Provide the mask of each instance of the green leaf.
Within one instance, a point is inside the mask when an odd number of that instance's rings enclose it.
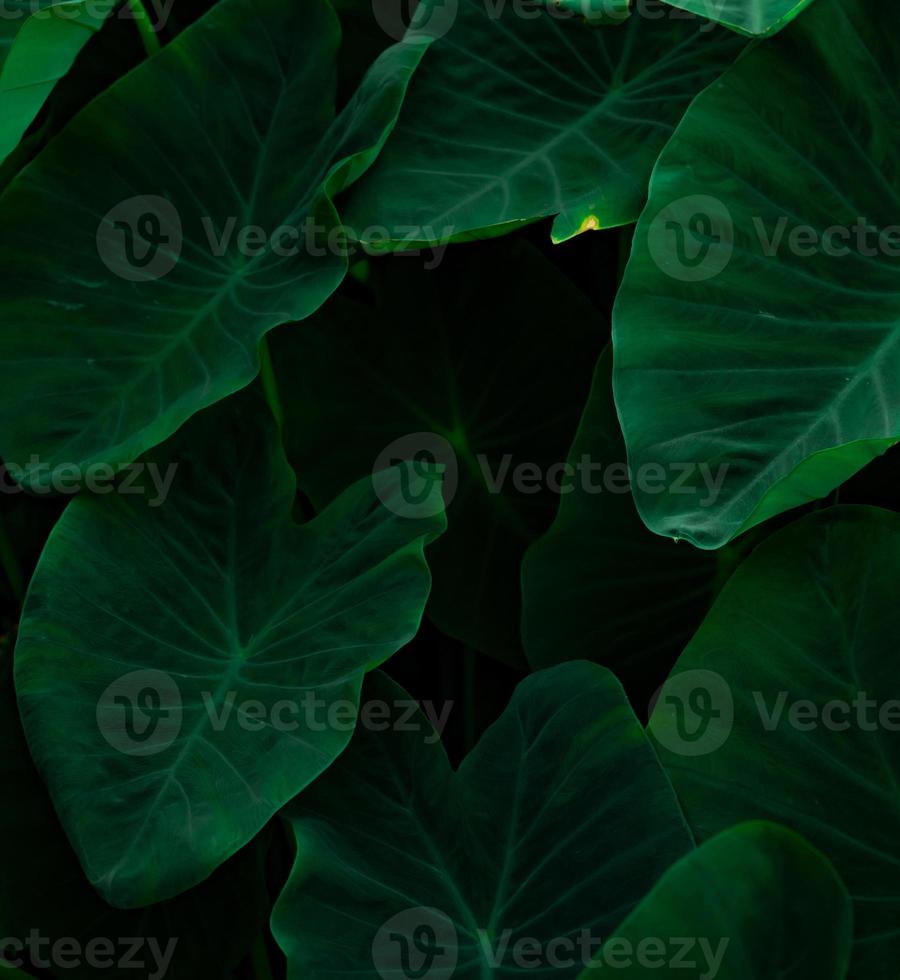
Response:
[[[856,941],[852,977],[869,980],[893,979],[900,954],[897,814],[900,809],[900,703],[897,699],[896,639],[900,632],[900,611],[895,594],[900,573],[900,515],[874,508],[852,507],[817,512],[772,536],[737,570],[665,685],[650,724],[693,831],[701,840],[746,819],[773,819],[804,835],[833,862],[854,897]]]
[[[825,495],[900,438],[900,394],[892,382],[900,373],[896,260],[881,246],[852,231],[861,219],[882,230],[896,225],[900,206],[895,177],[900,170],[900,149],[893,135],[900,71],[900,39],[882,24],[883,8],[873,0],[821,0],[780,35],[754,48],[696,100],[656,166],[648,205],[639,223],[614,318],[615,394],[632,465],[660,461],[729,466],[722,492],[712,506],[698,506],[698,496],[636,494],[639,510],[651,530],[712,549],[771,516]],[[852,246],[843,257],[833,251],[846,245],[831,229],[847,229]]]
[[[609,28],[588,28],[573,12],[528,10],[520,17],[520,4],[466,0],[443,4],[431,0],[427,29],[439,35],[411,86],[395,132],[370,175],[354,190],[346,210],[347,223],[365,241],[368,229],[386,225],[394,239],[455,240],[499,234],[538,217],[557,215],[552,237],[559,242],[587,230],[634,222],[645,199],[647,180],[658,153],[692,98],[731,64],[744,42],[732,33],[670,9],[663,17],[632,16],[625,24]]]
[[[593,26],[612,26],[619,25],[631,15],[631,0],[550,0],[556,10],[576,13],[582,16],[585,22]]]
[[[665,0],[670,4],[698,15],[710,18],[744,34],[753,36],[773,34],[782,29],[809,5],[813,0]]]
[[[289,977],[399,976],[403,946],[411,944],[414,957],[429,929],[442,951],[432,964],[431,977],[488,978],[511,972],[510,960],[520,940],[605,936],[638,902],[667,866],[692,846],[671,791],[615,677],[597,666],[577,661],[534,675],[520,684],[508,708],[454,774],[433,731],[419,714],[416,725],[375,732],[363,726],[332,771],[287,808],[299,850],[293,873],[273,913],[272,930],[289,960]],[[406,694],[384,676],[368,678],[365,698],[396,705]],[[561,978],[577,976],[581,960],[553,973]],[[489,965],[495,953],[503,965]]]
[[[441,630],[473,647],[508,662],[522,663],[520,565],[525,549],[551,522],[559,497],[545,484],[552,467],[564,460],[589,384],[589,373],[600,345],[594,308],[553,265],[524,241],[502,241],[448,250],[434,270],[423,267],[432,257],[395,256],[372,264],[372,277],[378,300],[375,308],[337,297],[300,331],[289,326],[273,335],[274,358],[285,405],[287,448],[302,488],[320,508],[350,482],[395,459],[414,459],[419,452],[430,452],[443,463],[449,530],[428,554],[435,582],[428,613]],[[522,467],[537,468],[537,480],[522,481]]]
[[[530,665],[537,669],[570,659],[587,658],[614,668],[619,677],[641,681],[661,663],[671,663],[696,630],[713,599],[740,559],[745,540],[714,555],[666,540],[649,532],[636,511],[631,489],[648,486],[655,493],[670,493],[682,479],[681,471],[667,471],[658,463],[630,473],[612,395],[612,350],[607,348],[598,362],[590,395],[568,458],[570,476],[553,525],[527,552],[522,567],[523,611],[523,640]],[[715,474],[711,475],[702,497],[714,492]]]
[[[409,76],[428,43],[412,36],[379,57],[352,101],[335,120],[333,98],[338,22],[325,0],[222,0],[201,20],[91,103],[10,187],[0,202],[0,243],[7,279],[0,339],[0,357],[11,368],[0,396],[0,450],[7,461],[24,468],[33,454],[53,470],[65,465],[126,464],[170,435],[194,413],[246,385],[258,371],[257,343],[271,326],[308,316],[334,291],[346,272],[346,255],[321,241],[339,222],[329,198],[355,180],[374,158],[394,121]]]
[[[82,48],[103,25],[107,17],[116,5],[117,0],[45,0],[37,3],[32,0],[5,0],[3,14],[0,18],[0,161],[6,158],[16,146],[38,113],[57,82],[68,72]]]
[[[778,825],[752,821],[720,833],[672,866],[611,938],[593,965],[581,977],[595,978],[597,969],[615,968],[615,976],[624,980],[691,976],[721,980],[845,980],[852,937],[852,906],[844,885],[828,861],[800,837]]]
[[[235,400],[200,416],[148,460],[136,493],[82,496],[72,502],[51,535],[29,590],[16,651],[16,686],[28,743],[89,880],[114,906],[135,907],[173,896],[202,880],[254,835],[278,809],[331,764],[350,739],[362,675],[409,641],[417,631],[430,584],[422,546],[444,527],[438,489],[433,491],[423,516],[403,516],[400,469],[391,469],[352,486],[313,522],[297,528],[289,518],[296,488],[271,422],[255,399]],[[171,486],[164,507],[155,488],[168,477]],[[332,710],[341,716],[334,724],[321,721]]]
[[[105,974],[127,956],[130,936],[142,941],[134,960],[148,965],[147,972],[134,974],[137,978],[155,974],[156,956],[167,961],[165,976],[170,980],[195,980],[200,975],[227,976],[248,953],[256,937],[265,929],[269,902],[264,864],[271,837],[266,830],[212,875],[208,881],[177,898],[142,910],[123,911],[110,908],[88,884],[32,761],[20,725],[13,686],[11,656],[0,656],[0,774],[6,803],[0,812],[0,945],[12,939],[24,944],[34,930],[44,942],[30,950],[46,963],[54,943],[68,939],[78,943],[77,964],[68,953],[54,975],[75,980],[91,980]],[[112,964],[103,970],[86,961],[86,953],[105,939],[115,944],[112,953],[97,958]],[[7,958],[28,960],[28,949],[8,949]],[[25,975],[0,969],[0,976],[14,978]],[[122,976],[132,972],[123,967]]]

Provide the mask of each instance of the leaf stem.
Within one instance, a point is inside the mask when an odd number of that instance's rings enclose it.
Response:
[[[25,591],[23,574],[3,520],[0,514],[0,562],[8,580],[15,598],[20,608],[23,604]]]
[[[283,428],[283,410],[278,386],[267,338],[264,336],[261,340],[259,346],[260,376],[267,402],[275,418],[279,428]]]
[[[148,13],[141,0],[126,0],[126,5],[131,11],[146,52],[147,56],[151,57],[161,49],[160,41],[152,26]]]
[[[463,677],[465,708],[465,717],[464,740],[465,750],[467,754],[475,747],[477,729],[475,707],[476,685],[475,681],[476,661],[476,654],[472,648],[466,646],[463,656]]]
[[[251,954],[252,964],[252,969],[254,980],[273,980],[268,952],[268,946],[265,934],[260,934],[254,943]]]

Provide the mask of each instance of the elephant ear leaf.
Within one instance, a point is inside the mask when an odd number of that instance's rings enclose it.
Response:
[[[289,457],[303,490],[318,508],[380,460],[415,459],[427,451],[443,464],[449,529],[429,554],[434,583],[427,613],[442,632],[478,650],[513,664],[521,664],[519,569],[526,546],[549,525],[559,496],[545,485],[521,493],[517,473],[531,462],[547,473],[564,455],[588,387],[589,371],[597,351],[596,310],[554,266],[526,242],[511,238],[450,250],[436,269],[416,269],[410,260],[374,263],[370,281],[379,305],[367,306],[338,295],[298,331],[288,327],[273,334],[272,353],[284,401],[284,434]],[[333,364],[341,363],[342,385],[334,385]],[[551,334],[545,326],[559,320]]]
[[[738,32],[752,36],[765,36],[773,34],[782,29],[807,7],[814,0],[666,0],[666,2],[684,10],[712,19]]]
[[[686,488],[700,489],[704,469],[727,471],[714,503],[700,506],[697,494],[635,494],[641,515],[651,530],[713,549],[768,518],[827,494],[900,438],[900,345],[898,273],[900,145],[894,135],[900,84],[900,36],[884,27],[884,7],[876,0],[819,0],[786,30],[752,49],[695,101],[658,161],[614,313],[615,395],[633,467],[656,463],[688,465],[692,474]]]
[[[58,81],[69,71],[77,56],[92,35],[102,27],[111,11],[115,8],[118,0],[76,0],[43,2],[37,5],[29,0],[4,0],[3,14],[0,18],[0,163],[16,147]]]
[[[661,978],[696,976],[726,980],[770,980],[776,976],[798,980],[845,980],[852,938],[852,905],[845,886],[829,862],[799,836],[775,824],[761,821],[739,824],[714,837],[673,865],[607,942],[600,954],[579,979],[594,978],[597,968],[613,967],[620,980],[643,980],[649,975]]]
[[[173,951],[164,974],[170,980],[194,980],[201,975],[228,976],[249,953],[268,916],[267,854],[272,844],[272,835],[265,830],[199,886],[173,899],[144,909],[119,910],[111,907],[91,888],[67,840],[28,749],[18,715],[12,677],[12,650],[0,650],[0,775],[7,804],[0,811],[0,937],[28,937],[33,931],[41,936],[69,937],[88,950],[97,937],[154,937],[160,949]],[[11,972],[10,957],[38,967],[47,963],[39,945],[24,949],[2,948],[8,959],[1,959],[3,980],[14,980],[27,974]],[[59,974],[75,980],[95,980],[99,969],[84,961],[80,964],[64,961]],[[10,940],[2,938],[0,948]]]
[[[371,162],[393,124],[407,81],[429,41],[412,36],[382,54],[338,117],[334,118],[335,50],[340,39],[337,20],[326,0],[223,0],[173,42],[96,98],[11,184],[0,203],[0,247],[7,259],[0,357],[12,367],[0,394],[0,453],[24,484],[40,483],[62,465],[125,465],[169,436],[194,413],[247,385],[258,371],[257,344],[266,331],[281,322],[302,319],[318,308],[344,278],[347,252],[333,245],[338,218],[329,198],[351,184]],[[41,457],[41,476],[21,465],[33,456]],[[97,179],[97,159],[103,160],[103,179]]]
[[[517,951],[538,940],[551,960],[530,960],[535,973],[571,980],[581,971],[576,956],[563,968],[551,957],[561,941],[568,948],[607,936],[672,862],[691,848],[691,840],[670,787],[620,685],[609,671],[586,662],[571,662],[531,676],[519,685],[508,708],[454,773],[433,729],[422,715],[401,725],[399,712],[381,711],[379,727],[361,725],[348,751],[325,776],[286,809],[298,846],[294,870],[272,916],[273,933],[288,957],[290,980],[368,976],[402,976],[403,959],[415,954],[422,969],[422,936],[430,933],[441,949],[432,975],[472,980],[510,975],[515,971]],[[409,704],[406,693],[380,673],[367,678],[364,705],[381,708]]]
[[[736,571],[661,690],[649,726],[696,838],[701,842],[744,820],[774,820],[803,835],[832,862],[853,896],[855,937],[851,980],[893,980],[900,955],[897,814],[900,809],[900,703],[897,699],[896,639],[900,632],[900,607],[895,599],[900,570],[900,515],[871,507],[842,507],[816,512],[769,537]]]
[[[345,213],[348,225],[364,240],[368,229],[393,228],[401,239],[435,242],[496,235],[541,217],[554,215],[553,240],[561,242],[579,233],[634,222],[645,199],[647,181],[657,155],[693,97],[730,65],[746,42],[732,33],[668,7],[662,16],[634,16],[619,26],[590,29],[578,14],[535,10],[518,17],[519,4],[458,0],[458,4],[427,0],[418,10],[427,12],[428,27],[437,37],[412,84],[396,129],[371,173],[353,191]]]
[[[350,739],[363,675],[415,636],[431,584],[422,549],[445,525],[439,485],[416,507],[405,504],[400,468],[387,469],[352,486],[313,521],[296,527],[290,515],[296,489],[273,422],[259,399],[241,396],[198,416],[155,454],[140,461],[141,477],[111,496],[86,495],[72,502],[51,535],[29,589],[15,654],[18,702],[29,746],[88,879],[111,905],[133,907],[161,901],[200,882],[255,835],[285,803],[331,765]]]
[[[521,566],[523,644],[530,664],[535,670],[572,658],[592,659],[613,669],[623,681],[640,678],[660,660],[671,662],[680,652],[708,610],[720,581],[724,558],[731,561],[738,544],[730,545],[726,556],[682,547],[649,532],[635,509],[632,491],[644,485],[662,493],[678,478],[655,466],[656,472],[628,473],[625,448],[612,395],[612,350],[607,348],[599,359],[575,439],[567,456],[571,481],[559,498],[559,509],[551,529],[530,546]]]

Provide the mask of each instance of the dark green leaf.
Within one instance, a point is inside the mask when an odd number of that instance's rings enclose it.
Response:
[[[557,242],[586,231],[634,222],[645,199],[647,179],[660,149],[692,99],[733,61],[744,42],[732,33],[662,5],[655,5],[652,17],[634,15],[623,26],[591,29],[572,11],[545,10],[517,2],[472,0],[444,3],[428,0],[421,18],[438,37],[411,86],[396,130],[374,170],[354,191],[347,208],[347,223],[365,240],[367,227],[384,226],[394,230],[394,237],[430,241],[490,236],[543,216],[557,215],[552,234]]]
[[[805,836],[832,861],[854,897],[856,941],[852,977],[861,980],[893,980],[900,951],[900,902],[897,815],[900,810],[900,702],[897,698],[896,642],[900,631],[900,607],[896,595],[900,572],[900,516],[880,509],[852,507],[818,512],[768,538],[735,573],[664,687],[650,726],[695,834],[701,841],[741,820],[765,818],[781,822]]]
[[[569,659],[587,658],[615,668],[620,676],[637,679],[673,660],[688,641],[741,555],[737,543],[714,555],[671,542],[650,533],[637,514],[630,488],[649,487],[653,493],[672,493],[683,473],[654,464],[630,473],[612,395],[612,351],[607,349],[598,362],[591,391],[569,458],[568,488],[560,498],[559,512],[550,530],[529,549],[523,564],[523,639],[530,664],[537,669]],[[710,486],[698,491],[703,497],[711,493],[716,474],[710,474]]]
[[[313,522],[297,528],[290,519],[295,486],[273,428],[255,399],[234,399],[200,416],[144,463],[138,494],[84,495],[72,503],[51,535],[29,590],[16,652],[16,686],[28,743],[89,880],[114,905],[133,908],[175,895],[202,880],[254,835],[279,808],[330,765],[350,739],[362,676],[415,636],[430,586],[422,548],[445,525],[437,489],[424,516],[403,516],[399,468],[370,477],[347,490]],[[171,486],[163,507],[156,487],[168,477]],[[322,724],[323,715],[340,711],[340,724]]]
[[[33,454],[54,471],[65,465],[126,464],[171,434],[194,413],[246,385],[258,371],[257,343],[277,323],[301,319],[317,309],[342,280],[348,261],[337,245],[325,246],[321,239],[339,223],[329,198],[357,178],[375,156],[394,121],[408,79],[428,41],[412,37],[383,54],[338,119],[334,118],[334,68],[339,29],[326,0],[222,0],[211,12],[89,105],[10,186],[0,203],[0,240],[7,282],[0,338],[0,356],[10,368],[0,395],[0,450],[8,462],[21,466],[25,483],[38,479],[26,469]]]
[[[264,859],[270,835],[266,831],[212,875],[208,881],[173,900],[138,911],[116,911],[102,901],[88,883],[66,837],[32,761],[19,723],[12,680],[11,659],[7,653],[0,657],[0,773],[5,803],[0,812],[0,941],[25,943],[35,930],[40,943],[29,948],[44,963],[51,958],[52,944],[71,939],[78,943],[78,952],[58,959],[53,974],[73,980],[110,976],[110,969],[129,954],[129,937],[142,940],[134,961],[146,963],[147,971],[121,972],[141,980],[156,972],[155,965],[164,958],[168,963],[165,973],[168,980],[196,980],[200,975],[225,976],[248,953],[255,938],[264,931],[268,904]],[[104,969],[90,965],[87,953],[105,940],[114,944],[114,951],[98,960],[112,962]],[[29,950],[7,947],[7,959],[22,958],[27,965]],[[25,975],[3,971],[0,960],[0,976],[14,978]]]
[[[709,17],[738,31],[750,35],[768,35],[776,32],[785,26],[808,6],[813,0],[665,0],[675,6],[705,17]]]
[[[771,823],[755,822],[741,824],[714,837],[671,867],[619,929],[581,979],[595,978],[597,969],[612,968],[620,980],[642,980],[646,977],[739,980],[845,980],[852,939],[852,906],[846,889],[830,863],[798,835]]]
[[[370,975],[401,976],[403,949],[421,960],[422,939],[430,935],[442,951],[432,957],[430,977],[487,978],[518,972],[514,965],[524,940],[538,940],[542,956],[553,956],[548,940],[577,943],[585,935],[604,939],[648,891],[660,874],[692,845],[670,787],[614,676],[598,666],[576,661],[532,676],[519,686],[509,707],[454,774],[440,745],[420,714],[417,730],[370,731],[363,726],[335,768],[286,810],[297,840],[298,859],[273,915],[273,932],[287,955],[291,979]],[[406,693],[381,675],[368,679],[365,697],[394,704]],[[575,958],[569,966],[551,971],[560,978],[578,976],[582,960]]]
[[[433,258],[395,257],[373,264],[373,282],[379,294],[378,309],[342,300],[329,305],[302,329],[286,328],[274,336],[275,359],[285,402],[288,451],[302,487],[320,507],[348,483],[397,458],[411,459],[421,451],[433,452],[447,468],[444,479],[450,529],[428,554],[436,582],[428,612],[441,629],[475,648],[516,664],[522,662],[520,636],[520,563],[527,545],[549,525],[559,499],[545,480],[565,458],[589,384],[589,373],[602,340],[602,323],[589,303],[554,267],[524,242],[498,242],[449,250],[435,270],[421,268]],[[538,478],[522,479],[532,469]]]
[[[828,493],[900,438],[900,344],[897,259],[900,212],[900,145],[894,136],[900,81],[900,36],[885,23],[883,6],[875,0],[820,0],[784,32],[752,50],[695,101],[656,166],[648,206],[639,223],[614,318],[615,393],[632,465],[661,461],[729,467],[716,503],[700,507],[698,495],[637,495],[638,508],[650,529],[712,549],[772,516]],[[894,234],[884,243],[877,232],[857,236],[859,221]]]
[[[5,0],[0,21],[0,163],[15,148],[56,84],[69,70],[78,54],[93,34],[102,27],[108,15],[116,5],[116,0],[46,0],[36,3],[31,0]]]

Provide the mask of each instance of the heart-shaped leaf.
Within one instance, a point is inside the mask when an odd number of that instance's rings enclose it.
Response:
[[[112,496],[81,496],[71,504],[52,533],[29,590],[16,651],[16,688],[29,746],[89,880],[114,906],[133,907],[169,898],[202,880],[254,835],[278,809],[331,764],[349,740],[363,674],[409,641],[417,631],[430,584],[422,546],[444,527],[439,490],[433,489],[419,516],[403,503],[400,468],[385,471],[350,488],[313,522],[296,527],[290,517],[295,488],[272,422],[254,399],[234,399],[200,416],[142,465],[142,477]]]
[[[694,832],[700,841],[747,818],[780,821],[805,836],[832,861],[854,897],[856,941],[852,977],[867,980],[893,979],[900,953],[897,813],[900,809],[900,708],[896,646],[900,623],[896,593],[900,572],[900,516],[874,508],[851,507],[818,512],[773,535],[737,570],[663,688],[650,726]]]
[[[246,385],[258,371],[257,343],[277,323],[301,319],[317,309],[344,277],[347,261],[330,197],[356,179],[375,156],[394,121],[409,76],[429,41],[413,36],[382,54],[338,119],[334,118],[334,64],[340,29],[326,0],[222,0],[201,20],[91,103],[10,186],[0,202],[0,244],[7,276],[0,339],[0,356],[10,368],[0,395],[0,451],[25,483],[34,483],[66,465],[127,464],[172,433],[194,413]],[[43,469],[40,478],[27,468],[35,455]]]
[[[773,823],[750,821],[715,836],[672,866],[608,942],[580,980],[595,978],[597,969],[612,968],[620,980],[644,980],[649,976],[662,978],[691,977],[722,980],[771,980],[776,977],[794,980],[845,980],[852,939],[852,906],[844,885],[829,862],[799,836]]]
[[[348,484],[384,464],[429,453],[445,467],[444,488],[450,528],[428,555],[435,581],[428,614],[442,630],[475,648],[511,663],[523,663],[520,635],[520,565],[526,546],[548,527],[559,499],[551,484],[572,437],[589,384],[589,372],[601,342],[594,307],[551,264],[525,242],[490,242],[436,256],[437,269],[427,269],[414,257],[404,255],[373,263],[372,284],[377,296],[376,308],[344,300],[332,303],[299,331],[289,326],[273,335],[274,358],[285,405],[287,447],[302,487],[320,508]],[[341,363],[341,385],[334,384],[333,364]]]
[[[744,34],[755,36],[772,34],[783,28],[809,5],[813,0],[666,0],[667,3],[701,16],[710,18]]]
[[[495,234],[543,216],[557,215],[552,237],[559,242],[587,230],[611,227],[635,221],[645,198],[647,180],[660,149],[692,99],[733,61],[745,42],[730,32],[661,4],[654,5],[653,16],[633,16],[624,24],[608,28],[589,28],[575,11],[530,9],[517,2],[470,0],[428,0],[416,14],[437,39],[411,86],[396,129],[376,167],[354,191],[346,211],[347,223],[364,240],[368,228],[385,226],[395,231],[396,245],[409,241],[457,240]]]
[[[484,979],[507,974],[523,955],[546,972],[547,959],[566,953],[571,962],[552,973],[561,978],[577,976],[593,949],[634,907],[663,871],[692,846],[672,792],[617,680],[602,667],[575,661],[523,680],[507,709],[455,773],[424,719],[377,732],[361,727],[348,750],[331,771],[287,809],[299,850],[293,873],[273,913],[273,933],[288,957],[290,978],[412,974],[430,960],[431,976]],[[365,696],[392,703],[404,692],[382,675],[369,677]]]
[[[36,771],[20,726],[13,687],[11,656],[0,655],[0,774],[6,803],[0,812],[0,968],[13,961],[54,967],[54,975],[79,980],[94,980],[116,968],[136,978],[165,976],[169,980],[195,980],[200,975],[227,976],[250,951],[256,938],[263,932],[270,900],[267,893],[265,858],[271,835],[265,831],[215,872],[206,882],[174,899],[143,910],[113,910],[91,888],[57,818],[46,789]],[[14,978],[21,976],[3,969],[0,976]]]
[[[101,28],[118,0],[46,0],[36,3],[32,0],[5,0],[0,25],[0,162],[12,151],[36,116],[55,85],[69,70],[78,54],[93,34]]]
[[[648,206],[639,222],[614,317],[615,394],[632,466],[652,462],[728,468],[721,492],[712,506],[698,506],[699,496],[635,494],[639,509],[650,529],[712,549],[773,515],[825,495],[900,438],[900,344],[897,256],[900,252],[900,144],[894,137],[900,69],[900,37],[884,23],[884,8],[875,0],[821,0],[780,35],[756,47],[695,101],[655,167]]]
[[[716,594],[741,559],[745,538],[714,555],[660,538],[646,529],[635,508],[631,490],[644,489],[653,494],[679,493],[684,486],[685,470],[655,463],[630,471],[612,395],[612,350],[607,348],[598,362],[590,395],[568,458],[568,476],[555,521],[549,531],[530,547],[522,565],[523,639],[528,660],[534,668],[548,667],[565,659],[586,658],[614,668],[621,679],[640,681],[660,664],[672,663],[697,628]],[[709,471],[704,486],[691,489],[709,502],[714,499],[719,474]]]

